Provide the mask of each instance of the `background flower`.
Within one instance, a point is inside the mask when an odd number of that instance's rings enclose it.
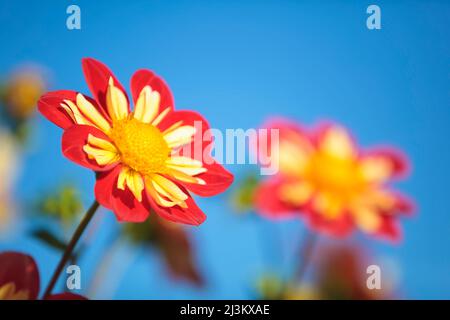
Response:
[[[11,75],[3,86],[2,100],[9,115],[11,117],[20,121],[24,120],[32,116],[36,109],[37,102],[39,98],[45,91],[47,86],[41,71],[37,66],[33,67],[24,67],[16,71]]]
[[[0,300],[35,300],[38,298],[40,283],[40,278],[37,266],[34,260],[31,256],[16,252],[4,252],[0,254]],[[56,294],[49,297],[50,300],[81,300],[86,299],[79,295],[67,292],[67,293]]]
[[[345,128],[335,123],[321,124],[309,130],[289,120],[279,119],[268,123],[267,129],[279,129],[279,149],[271,158],[279,164],[279,173],[261,183],[255,192],[255,204],[257,210],[270,217],[276,218],[294,214],[304,216],[308,224],[315,230],[338,236],[348,235],[353,229],[357,228],[368,234],[393,240],[400,240],[401,234],[397,221],[399,214],[412,213],[412,204],[409,200],[391,187],[392,181],[404,176],[408,170],[407,158],[394,148],[388,147],[365,150],[358,147]],[[268,146],[260,145],[260,152],[267,154],[266,147],[270,149],[270,140]]]
[[[204,281],[196,262],[194,247],[188,232],[183,226],[167,221],[154,215],[145,222],[140,224],[128,224],[124,226],[124,234],[133,244],[156,249],[163,260],[170,276],[177,280],[186,280],[195,285],[202,286]]]

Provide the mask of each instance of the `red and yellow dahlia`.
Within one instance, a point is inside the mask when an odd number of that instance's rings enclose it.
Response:
[[[39,271],[35,262],[31,256],[17,252],[4,252],[0,254],[0,300],[35,300],[38,298],[40,283]],[[46,299],[51,300],[85,300],[85,297],[71,293],[62,293],[60,294],[51,295]]]
[[[279,162],[279,173],[261,183],[255,192],[255,200],[258,211],[272,218],[291,216],[299,213],[305,217],[308,223],[313,229],[337,236],[347,236],[355,227],[369,234],[386,237],[395,240],[400,238],[400,231],[397,221],[399,213],[410,213],[413,205],[406,197],[390,188],[389,183],[394,179],[404,176],[408,168],[406,157],[393,148],[377,148],[367,151],[359,149],[345,128],[336,124],[322,124],[310,131],[289,120],[277,119],[268,124],[266,128],[279,130],[279,152],[271,154],[272,160]]]
[[[192,199],[190,192],[202,196],[211,196],[224,191],[232,182],[233,176],[210,157],[211,141],[207,141],[204,134],[210,127],[200,114],[190,111],[174,111],[174,102],[170,89],[162,79],[149,70],[138,70],[131,79],[131,92],[135,110],[130,110],[130,102],[122,85],[105,65],[93,59],[83,59],[82,64],[85,77],[94,99],[88,97],[78,92],[65,90],[50,92],[41,97],[38,104],[40,112],[48,119],[65,130],[62,139],[62,150],[64,155],[74,162],[97,172],[95,191],[97,201],[105,207],[112,210],[120,221],[138,222],[144,221],[152,210],[165,219],[186,224],[199,225],[205,220],[205,216]]]

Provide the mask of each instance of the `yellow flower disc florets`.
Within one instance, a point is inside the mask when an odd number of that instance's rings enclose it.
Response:
[[[120,153],[122,162],[134,170],[145,175],[153,173],[163,173],[166,168],[165,163],[169,156],[170,150],[160,130],[153,125],[144,123],[134,118],[129,118],[117,121],[113,125],[110,136]]]

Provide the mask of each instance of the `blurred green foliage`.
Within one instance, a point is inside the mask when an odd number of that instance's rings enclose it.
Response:
[[[77,189],[74,186],[66,185],[59,188],[55,191],[39,199],[37,205],[37,212],[42,215],[56,219],[65,225],[70,225],[83,210],[83,206]]]
[[[154,244],[157,240],[155,230],[156,226],[152,219],[149,218],[145,221],[141,223],[127,223],[123,225],[123,236],[132,243],[137,245]]]
[[[240,182],[238,182],[232,195],[232,204],[235,210],[239,212],[244,212],[249,211],[253,209],[254,199],[254,194],[257,187],[259,183],[259,176],[255,174],[249,174],[243,178]]]
[[[272,300],[279,299],[283,296],[285,285],[284,281],[275,274],[266,274],[260,277],[256,285],[258,299]]]

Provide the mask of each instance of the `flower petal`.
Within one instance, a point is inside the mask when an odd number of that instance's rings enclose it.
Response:
[[[127,97],[125,92],[120,89],[114,82],[113,78],[111,77],[108,83],[108,87],[106,95],[106,102],[108,113],[113,121],[121,120],[127,118],[130,111]]]
[[[319,125],[315,135],[317,146],[319,150],[327,154],[340,158],[346,159],[351,158],[355,158],[358,152],[356,144],[353,139],[345,128],[339,125],[333,124],[323,124]]]
[[[51,295],[45,300],[89,300],[85,297],[80,295],[67,292],[65,293],[63,293]]]
[[[177,177],[176,173],[171,173],[182,185],[195,194],[206,197],[213,196],[223,192],[233,183],[234,176],[221,165],[217,163],[211,164],[204,164],[203,167],[207,171],[194,176],[195,180],[196,178],[198,182],[192,183],[188,181],[183,181],[182,177]]]
[[[382,221],[380,214],[376,209],[366,206],[362,206],[352,210],[354,220],[357,226],[363,231],[367,233],[373,233],[380,228]]]
[[[116,164],[114,163],[106,165],[99,165],[94,158],[90,159],[84,148],[88,143],[89,134],[90,135],[109,142],[109,138],[101,131],[91,126],[81,125],[74,125],[65,131],[62,138],[62,150],[64,155],[70,160],[87,168],[97,171],[105,171],[110,169]],[[95,150],[91,150],[93,153],[102,149],[97,149]]]
[[[322,213],[318,212],[311,208],[307,208],[309,209],[305,209],[305,215],[306,221],[310,228],[316,231],[340,238],[347,236],[353,231],[354,225],[353,220],[350,215],[344,212],[333,219],[330,219],[323,216]]]
[[[277,219],[290,218],[299,214],[298,212],[300,208],[291,205],[287,203],[282,201],[280,196],[281,190],[283,186],[287,185],[288,181],[278,176],[276,176],[265,181],[260,184],[255,191],[254,198],[255,206],[257,211],[268,218]]]
[[[196,128],[194,126],[184,125],[172,130],[164,135],[164,139],[166,142],[169,148],[175,148],[191,143],[196,132]]]
[[[402,229],[400,227],[399,223],[394,217],[382,215],[381,217],[382,221],[379,228],[373,235],[381,239],[384,239],[390,241],[394,243],[398,243],[402,241],[403,235]]]
[[[182,156],[194,159],[202,162],[211,164],[215,162],[211,156],[211,152],[213,144],[213,136],[212,138],[209,125],[205,119],[198,113],[190,111],[175,111],[168,114],[158,126],[161,132],[170,133],[182,126],[190,126],[195,128],[195,134],[191,137],[190,142],[175,150],[173,156]]]
[[[257,151],[259,160],[263,166],[271,165],[273,162],[278,163],[280,172],[286,176],[301,175],[314,148],[306,131],[296,123],[288,119],[280,118],[276,118],[263,125],[262,128],[267,130],[267,136],[258,135]],[[273,145],[272,138],[272,130],[278,130],[278,150]],[[270,159],[271,163],[265,163]],[[273,146],[274,150],[271,150]]]
[[[159,112],[160,100],[160,95],[158,92],[151,89],[150,86],[145,86],[141,92],[139,96],[135,106],[134,117],[144,123],[151,123],[157,116]]]
[[[404,177],[409,171],[410,166],[407,157],[399,151],[392,148],[383,147],[385,148],[376,148],[361,155],[360,159],[360,163],[363,175],[368,181],[376,183],[383,183],[390,179]]]
[[[183,208],[177,205],[172,207],[163,207],[157,204],[154,199],[150,196],[147,197],[152,207],[157,214],[163,218],[170,221],[191,225],[199,225],[206,220],[206,216],[196,204],[192,198],[184,188],[180,186],[181,190],[187,194],[188,194],[188,198],[185,200],[186,208]]]
[[[133,76],[131,80],[131,90],[134,103],[137,105],[139,96],[144,88],[144,87],[149,86],[152,91],[158,92],[160,97],[158,113],[159,114],[168,108],[169,111],[172,111],[174,107],[174,100],[171,92],[165,81],[150,70],[143,69],[137,71]]]
[[[97,173],[97,177],[95,187],[95,196],[98,202],[104,207],[111,210],[114,208],[111,202],[112,193],[114,188],[116,188],[119,173],[121,172],[123,165],[117,165],[112,169],[108,171],[100,172]]]
[[[83,58],[82,61],[82,66],[85,77],[87,84],[95,99],[107,114],[106,95],[110,78],[112,78],[115,86],[124,93],[126,98],[126,91],[107,66],[100,62],[94,59],[90,58]],[[126,105],[129,105],[128,101]]]
[[[147,200],[147,197],[143,197],[141,202],[138,200],[135,195],[131,192],[129,188],[125,188],[125,190],[121,190],[115,186],[114,186],[112,191],[112,195],[110,199],[113,211],[119,221],[128,222],[141,222],[145,221],[151,212],[151,208]]]
[[[138,201],[141,202],[142,200],[142,192],[144,188],[144,182],[143,178],[141,174],[129,168],[124,166],[121,171],[119,175],[117,184],[117,188],[124,190],[127,188],[131,191]]]
[[[39,292],[39,286],[40,280],[38,268],[34,260],[31,256],[17,252],[4,252],[0,254],[0,288],[9,283],[14,284],[16,292],[24,290],[27,294],[29,300],[36,300]]]
[[[177,184],[168,179],[161,175],[157,174],[154,174],[148,177],[147,176],[146,185],[148,188],[149,195],[160,205],[166,207],[172,206],[176,205],[185,206],[184,202],[188,197],[187,193],[183,192]]]
[[[107,133],[112,129],[109,122],[93,103],[92,103],[81,94],[79,92],[76,97],[76,103],[81,112],[88,117],[93,124],[104,132]]]
[[[77,92],[73,91],[63,90],[57,91],[49,92],[40,97],[38,104],[38,108],[41,113],[50,121],[62,128],[65,129],[73,125],[75,123],[71,117],[61,105],[65,99],[66,100],[75,101],[76,99]]]

